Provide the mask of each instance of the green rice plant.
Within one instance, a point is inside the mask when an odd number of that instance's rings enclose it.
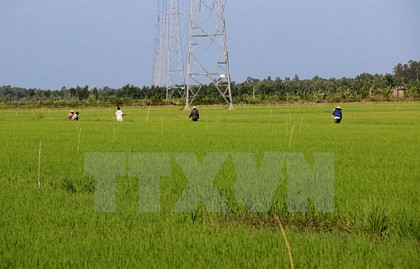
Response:
[[[419,247],[419,165],[420,107],[418,103],[361,103],[343,105],[344,118],[339,125],[331,123],[331,110],[336,104],[314,104],[255,106],[239,106],[233,111],[216,105],[199,107],[201,120],[192,124],[187,112],[175,107],[159,107],[153,106],[124,108],[124,122],[116,122],[113,108],[80,108],[80,122],[66,120],[68,109],[3,109],[0,115],[1,140],[0,169],[0,268],[70,267],[151,267],[284,268],[289,266],[289,257],[273,215],[280,216],[291,247],[295,268],[416,268],[420,262]],[[301,153],[312,167],[315,152],[331,153],[334,157],[334,212],[321,212],[311,197],[306,212],[289,212],[287,165],[279,168],[283,178],[279,180],[268,212],[251,212],[252,203],[234,192],[239,179],[233,153],[245,153],[252,157],[254,169],[261,168],[266,152]],[[160,153],[168,155],[170,171],[159,179],[160,206],[158,212],[139,212],[140,178],[127,172],[116,177],[116,212],[98,212],[95,208],[95,178],[85,175],[84,163],[86,153],[134,154],[141,153]],[[185,169],[193,169],[188,165],[180,164],[175,155],[185,153],[192,154],[198,162],[204,160],[209,153],[223,153],[227,156],[210,181],[229,209],[225,212],[211,212],[204,201],[188,212],[173,211],[191,180]],[[260,177],[256,176],[252,186],[259,190],[263,186]],[[42,184],[39,189],[37,183],[40,176]],[[40,158],[40,140],[43,144]]]
[[[368,233],[375,236],[379,236],[381,237],[386,236],[389,231],[391,223],[387,213],[385,209],[381,208],[374,207],[368,212],[367,216],[367,220],[366,229]]]

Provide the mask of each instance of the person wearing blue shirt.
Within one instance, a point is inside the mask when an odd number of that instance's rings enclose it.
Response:
[[[339,106],[335,107],[335,108],[332,113],[333,117],[335,123],[340,123],[342,118],[342,108]]]

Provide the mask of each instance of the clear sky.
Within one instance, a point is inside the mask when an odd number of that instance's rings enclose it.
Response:
[[[301,78],[311,78],[317,75],[324,78],[354,77],[364,72],[381,74],[390,73],[396,64],[420,59],[420,0],[227,0],[225,12],[231,75],[233,82],[243,82],[248,77],[263,79],[269,76],[282,78],[297,75]],[[69,87],[79,86],[102,87],[106,86],[118,88],[127,84],[138,86],[150,86],[152,82],[154,39],[156,34],[157,0],[0,0],[0,85],[10,85],[28,88],[59,89],[64,86]]]

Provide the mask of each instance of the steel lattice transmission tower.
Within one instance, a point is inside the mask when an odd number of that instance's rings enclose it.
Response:
[[[156,25],[156,31],[154,60],[153,83],[155,86],[164,87],[166,90],[166,100],[176,92],[181,96],[184,97],[185,89],[185,77],[184,58],[182,48],[182,41],[180,29],[180,17],[182,13],[179,4],[179,0],[158,0],[158,21]]]
[[[231,90],[231,82],[229,68],[229,63],[224,13],[225,4],[225,0],[190,0],[190,20],[189,31],[187,85],[186,92],[186,102],[185,109],[188,109],[202,89],[204,85],[212,84],[217,90],[229,106],[229,109],[233,109]]]

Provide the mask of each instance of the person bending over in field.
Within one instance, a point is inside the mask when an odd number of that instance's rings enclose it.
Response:
[[[120,107],[117,107],[116,116],[117,121],[123,121],[123,117],[124,113],[121,111]]]
[[[192,117],[192,121],[198,121],[199,119],[199,113],[196,107],[194,105],[193,108],[189,116],[191,119]]]
[[[72,109],[68,115],[68,119],[71,120],[72,120],[74,115],[74,111]]]
[[[72,120],[79,120],[79,112],[76,112],[73,116]]]
[[[342,118],[342,110],[340,106],[337,106],[332,113],[334,122],[336,123],[340,123]]]

